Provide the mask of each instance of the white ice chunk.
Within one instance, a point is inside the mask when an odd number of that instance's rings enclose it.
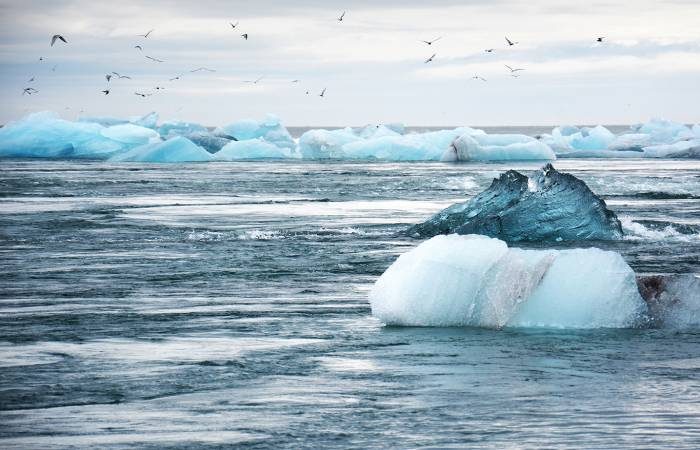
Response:
[[[568,250],[531,250],[511,249],[502,241],[478,235],[441,235],[424,242],[399,257],[376,282],[370,294],[372,314],[388,325],[420,326],[553,327],[568,328],[631,327],[636,325],[646,311],[646,306],[638,292],[634,273],[618,253],[593,248]]]
[[[486,161],[509,160],[555,160],[556,156],[550,147],[545,143],[523,135],[491,135],[485,136],[464,134],[456,139],[442,156],[442,161]],[[495,144],[480,144],[480,142]]]
[[[253,139],[241,141],[232,141],[225,145],[221,150],[213,155],[216,160],[228,161],[252,159],[277,159],[290,158],[291,154],[289,150],[271,144],[261,139]]]
[[[163,142],[152,144],[148,144],[134,148],[126,153],[116,155],[109,160],[119,162],[125,161],[136,162],[204,162],[213,160],[212,155],[203,148],[196,145],[186,138],[178,136]]]
[[[374,159],[396,161],[419,161],[440,160],[441,156],[449,147],[452,140],[459,135],[465,133],[467,129],[457,129],[453,130],[444,130],[424,133],[382,137],[358,141],[342,145],[342,157],[349,159]]]
[[[341,158],[344,156],[342,149],[345,144],[361,140],[361,138],[356,135],[351,128],[345,128],[343,129],[333,130],[317,129],[306,131],[299,139],[299,151],[302,157],[306,159],[332,159]]]

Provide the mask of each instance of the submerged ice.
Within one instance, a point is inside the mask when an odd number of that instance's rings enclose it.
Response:
[[[508,247],[504,241],[484,236],[455,234],[433,237],[399,257],[376,282],[370,294],[372,314],[387,325],[416,326],[542,327],[573,328],[620,328],[638,326],[643,320],[648,309],[638,290],[634,272],[618,253],[593,248],[562,250],[526,250]]]

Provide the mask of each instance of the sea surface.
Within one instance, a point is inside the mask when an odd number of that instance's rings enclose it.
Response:
[[[427,328],[386,328],[371,316],[367,295],[373,283],[398,255],[420,242],[401,234],[405,227],[486,188],[494,177],[508,169],[535,171],[540,163],[480,164],[323,162],[256,162],[164,165],[69,161],[2,160],[0,170],[0,448],[190,448],[195,447],[298,448],[700,448],[700,330],[662,329],[599,330]],[[583,179],[621,217],[627,237],[619,243],[586,243],[618,251],[639,274],[700,273],[700,160],[557,160],[554,167]]]

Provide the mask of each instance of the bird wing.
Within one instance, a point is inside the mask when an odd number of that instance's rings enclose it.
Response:
[[[63,36],[59,35],[58,36],[58,40],[59,38],[62,42],[67,43],[67,41]]]
[[[512,72],[515,70],[511,67],[512,66],[507,65],[503,65],[506,67]]]
[[[55,42],[58,38],[58,35],[54,35],[51,40],[51,46],[53,46]]]
[[[509,45],[513,45],[513,44],[512,40],[511,42],[506,36],[505,39]]]
[[[441,36],[437,38],[432,41],[432,43],[433,43],[443,38],[441,37],[443,36]]]
[[[340,20],[342,20],[343,19],[346,12],[344,10],[339,19]]]

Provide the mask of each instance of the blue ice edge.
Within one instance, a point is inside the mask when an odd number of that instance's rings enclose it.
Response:
[[[361,128],[325,129],[309,130],[295,141],[278,117],[270,114],[262,120],[240,120],[210,131],[200,124],[180,121],[166,121],[159,124],[157,113],[126,119],[107,117],[84,117],[74,121],[65,120],[51,112],[38,112],[7,124],[0,129],[0,157],[10,158],[92,159],[125,162],[173,163],[277,159],[312,159],[411,161],[493,161],[516,160],[553,160],[559,157],[700,157],[700,125],[689,126],[659,119],[631,127],[630,131],[616,136],[604,127],[555,127],[550,134],[533,137],[520,134],[488,134],[482,130],[466,127],[421,133],[406,133],[402,125],[369,125]]]
[[[433,237],[399,257],[376,282],[369,296],[373,315],[386,325],[393,326],[517,328],[593,329],[598,328],[633,328],[655,326],[675,328],[698,328],[700,324],[700,279],[692,278],[662,311],[663,317],[654,317],[647,303],[640,294],[635,274],[619,253],[593,248],[558,250],[527,250],[509,247],[501,240],[479,235],[459,235],[453,234]]]

